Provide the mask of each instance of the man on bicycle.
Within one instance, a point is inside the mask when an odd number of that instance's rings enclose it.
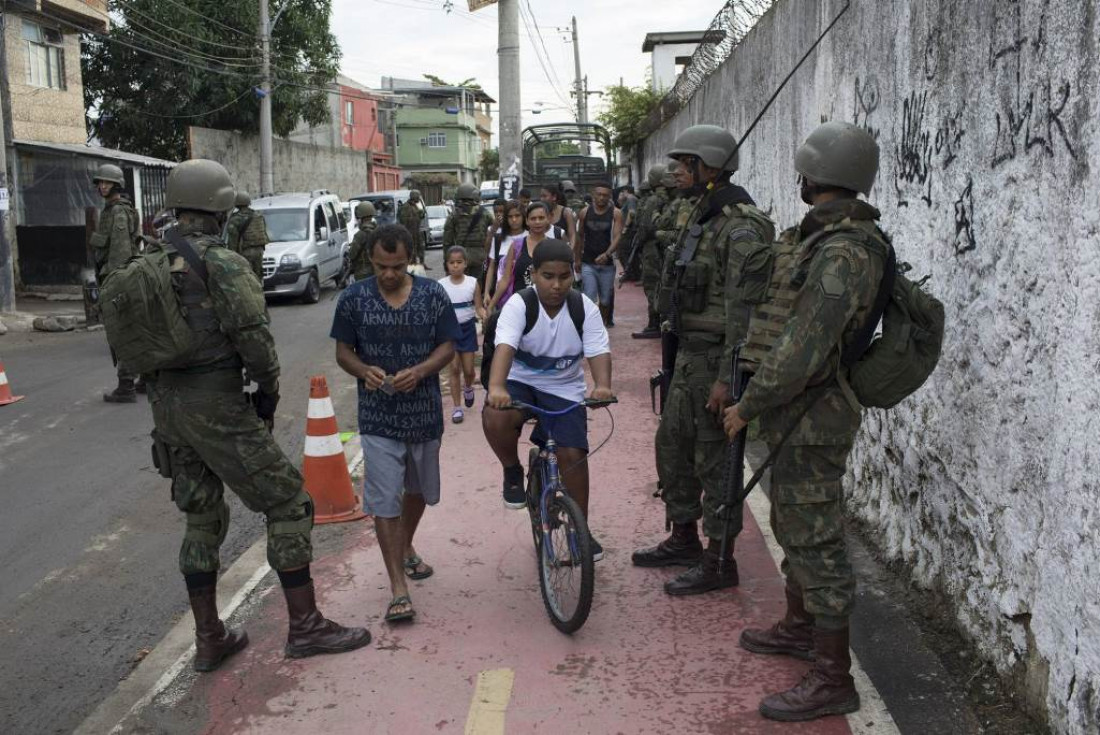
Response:
[[[483,430],[504,469],[504,502],[507,508],[520,509],[526,506],[523,468],[518,457],[518,442],[522,426],[531,416],[508,409],[514,399],[553,412],[585,400],[586,383],[581,358],[587,358],[595,385],[589,397],[595,400],[612,400],[611,377],[612,371],[609,338],[598,308],[590,299],[573,290],[573,251],[565,241],[549,239],[540,244],[533,255],[533,281],[538,300],[538,315],[529,330],[525,298],[511,298],[503,307],[496,326],[495,348],[490,371],[487,405],[483,414]],[[587,421],[585,408],[578,404],[572,411],[554,419],[551,427],[562,472],[562,482],[587,519],[589,487]],[[530,438],[541,447],[548,433],[540,418]],[[593,538],[593,560],[602,558],[602,546]],[[568,299],[580,299],[571,309]]]

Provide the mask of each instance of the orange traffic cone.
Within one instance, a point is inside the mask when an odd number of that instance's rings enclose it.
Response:
[[[0,405],[7,405],[21,400],[25,397],[13,395],[2,362],[0,362]]]
[[[365,517],[358,496],[354,493],[325,376],[313,376],[311,382],[303,465],[306,489],[312,498],[315,506],[315,523],[320,524],[357,520]]]

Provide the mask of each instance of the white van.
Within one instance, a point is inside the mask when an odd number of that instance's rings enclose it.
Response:
[[[306,193],[279,194],[254,200],[251,207],[263,215],[270,242],[265,248],[263,262],[263,287],[266,296],[297,296],[307,303],[317,303],[320,299],[321,284],[329,281],[340,282],[344,277],[345,256],[349,247],[347,221],[339,198],[325,189]]]

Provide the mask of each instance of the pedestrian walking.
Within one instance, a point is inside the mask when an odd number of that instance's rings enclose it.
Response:
[[[565,233],[565,240],[573,247],[576,242],[576,217],[572,209],[567,205],[565,195],[559,186],[543,186],[540,192],[540,200],[549,207],[549,224],[553,227],[557,227]]]
[[[443,431],[442,402],[438,373],[454,359],[454,342],[460,338],[459,326],[448,294],[439,282],[408,273],[413,237],[401,224],[379,227],[371,241],[371,259],[375,276],[347,287],[339,298],[330,335],[336,340],[336,359],[341,368],[358,380],[358,422],[365,464],[364,509],[373,516],[379,543],[393,593],[384,618],[388,623],[410,620],[416,616],[406,581],[430,578],[434,571],[415,551],[414,536],[426,507],[440,502],[439,450]]]
[[[100,286],[111,272],[123,266],[133,257],[140,253],[140,222],[136,211],[125,189],[125,178],[121,168],[113,164],[102,164],[92,179],[98,193],[105,201],[104,208],[98,220],[96,230],[90,238],[97,282]],[[112,390],[103,394],[103,401],[110,403],[136,403],[138,392],[145,393],[145,387],[138,375],[120,360],[116,359],[117,386]]]
[[[148,388],[155,427],[155,450],[161,473],[172,478],[172,498],[187,520],[179,560],[196,626],[195,670],[210,672],[249,643],[245,632],[225,627],[217,611],[216,590],[220,547],[227,534],[230,519],[224,491],[227,484],[247,508],[267,516],[267,561],[279,577],[288,609],[289,627],[285,653],[292,658],[349,651],[367,645],[372,638],[364,628],[347,628],[325,618],[317,608],[310,567],[314,507],[297,466],[284,454],[264,422],[273,421],[279,401],[279,365],[261,286],[244,258],[226,248],[220,237],[235,195],[231,179],[221,163],[190,159],[173,168],[166,185],[166,207],[173,209],[178,225],[166,235],[173,283],[194,348],[182,362],[154,372]],[[259,386],[250,403],[242,395],[245,374]],[[145,352],[153,353],[159,345],[151,344]]]
[[[582,289],[588,298],[598,304],[604,325],[608,327],[614,326],[611,313],[615,282],[616,266],[613,259],[619,245],[623,229],[623,213],[611,204],[611,185],[606,182],[600,182],[593,187],[593,204],[582,209],[577,230],[578,234],[575,251],[581,264]]]
[[[787,609],[784,618],[767,630],[745,629],[740,636],[741,646],[756,653],[782,654],[814,661],[810,669],[793,688],[764,698],[759,711],[771,720],[798,721],[857,711],[861,702],[850,673],[849,622],[854,605],[855,577],[845,544],[842,481],[850,451],[861,422],[861,408],[845,387],[847,357],[867,323],[876,324],[881,314],[872,314],[890,253],[888,239],[877,226],[878,210],[857,196],[869,194],[877,174],[879,150],[874,138],[858,126],[833,120],[818,127],[795,153],[801,199],[812,207],[796,228],[784,233],[798,244],[797,280],[790,269],[775,268],[766,292],[778,296],[753,309],[749,334],[778,333],[770,347],[748,355],[759,363],[740,401],[725,411],[724,427],[731,438],[758,417],[762,433],[771,448],[780,447],[774,466],[770,490],[772,530],[784,553]],[[784,432],[794,430],[783,443]]]
[[[649,567],[682,565],[690,568],[664,585],[669,595],[694,595],[738,585],[739,580],[732,543],[721,543],[727,526],[734,539],[742,528],[742,505],[726,509],[732,516],[727,524],[719,511],[727,496],[724,474],[727,445],[720,413],[731,402],[732,363],[735,346],[744,339],[747,328],[747,314],[738,289],[742,264],[748,253],[770,244],[774,238],[774,225],[755,205],[749,193],[729,180],[738,169],[737,140],[730,132],[717,126],[699,125],[688,128],[677,137],[668,155],[678,161],[684,190],[702,197],[692,208],[665,269],[669,323],[678,341],[673,375],[655,439],[658,474],[671,535],[655,546],[634,552],[634,565]],[[708,542],[705,550],[699,540],[697,523],[701,517]],[[719,562],[723,548],[727,556]]]
[[[503,306],[516,291],[534,285],[534,254],[538,246],[547,239],[562,239],[565,235],[558,227],[549,225],[549,208],[542,201],[531,203],[527,213],[528,230],[520,239],[514,239],[501,265],[502,272],[497,290],[490,304],[490,313]]]
[[[453,423],[462,423],[464,419],[463,403],[466,408],[474,406],[475,354],[478,350],[477,321],[486,319],[480,283],[474,278],[466,274],[467,262],[465,251],[461,246],[454,246],[445,253],[445,265],[448,275],[439,280],[450,299],[459,327],[459,336],[455,341],[455,357],[450,366],[450,390],[454,406],[451,418]]]
[[[507,263],[509,256],[515,248],[517,242],[527,237],[529,233],[526,228],[526,212],[518,202],[512,201],[505,204],[503,216],[503,226],[496,234],[490,246],[489,261],[486,278],[485,299],[486,310],[491,313],[496,303],[503,303],[513,290],[513,280],[509,280],[511,274],[507,270]],[[498,288],[505,289],[500,298],[495,298]]]

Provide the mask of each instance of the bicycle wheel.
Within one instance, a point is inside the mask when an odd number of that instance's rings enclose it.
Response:
[[[594,589],[594,565],[592,555],[592,542],[585,518],[576,503],[559,491],[549,500],[547,512],[550,531],[550,544],[544,544],[538,556],[540,584],[543,600],[553,625],[563,633],[570,634],[579,629],[586,621],[591,609]]]

